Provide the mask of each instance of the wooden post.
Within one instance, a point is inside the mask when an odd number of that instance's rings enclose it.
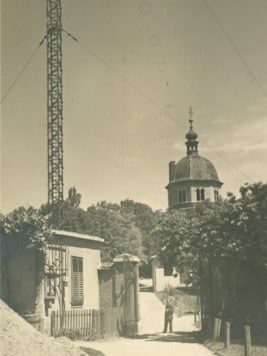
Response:
[[[225,348],[228,348],[230,345],[230,322],[226,322],[225,325]]]
[[[97,313],[97,339],[100,339],[101,335],[101,329],[100,331],[101,327],[101,323],[100,314],[100,310],[98,310]]]
[[[217,330],[217,336],[216,334],[217,339],[220,339],[221,331],[221,319],[218,319]]]
[[[244,326],[244,332],[245,340],[244,351],[245,351],[244,355],[247,356],[251,356],[251,333],[250,326]]]
[[[218,318],[214,318],[213,329],[213,340],[216,340],[217,338],[217,334],[218,322]]]
[[[52,311],[51,320],[51,336],[53,337],[57,336],[55,334],[55,317],[56,317],[55,313],[56,315],[55,311]]]
[[[213,340],[216,340],[220,338],[221,330],[221,319],[217,318],[214,318],[213,331]]]

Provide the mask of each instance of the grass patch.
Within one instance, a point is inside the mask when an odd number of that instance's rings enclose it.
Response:
[[[224,347],[224,343],[219,341],[207,340],[204,344],[205,346],[216,354],[220,356],[244,356],[244,347],[241,343],[235,342],[230,345],[227,349]],[[252,346],[251,349],[251,355],[254,356],[266,356],[267,354],[267,347],[263,346]]]

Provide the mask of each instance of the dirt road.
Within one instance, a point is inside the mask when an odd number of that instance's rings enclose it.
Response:
[[[141,319],[139,327],[139,337],[136,339],[126,339],[122,338],[106,341],[100,341],[91,343],[85,342],[79,342],[79,346],[90,347],[96,350],[102,351],[105,356],[178,356],[196,355],[199,356],[209,356],[213,354],[203,346],[199,344],[193,337],[192,332],[196,329],[193,323],[193,316],[189,315],[181,318],[174,317],[173,324],[173,334],[162,334],[163,325],[164,307],[153,293],[143,292],[140,295],[140,309]]]

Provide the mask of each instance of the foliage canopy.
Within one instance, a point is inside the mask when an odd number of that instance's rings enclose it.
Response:
[[[61,230],[71,231],[95,235],[104,238],[105,242],[105,246],[102,250],[102,257],[103,261],[111,261],[116,255],[124,252],[134,254],[138,256],[145,261],[150,252],[150,244],[151,232],[155,227],[157,222],[158,212],[153,212],[151,208],[144,204],[127,199],[118,204],[114,204],[103,201],[91,206],[86,211],[80,207],[81,196],[73,186],[69,191],[67,200],[63,202],[61,209],[62,213]],[[45,250],[47,242],[49,241],[50,235],[48,228],[53,220],[53,211],[49,205],[42,205],[40,209],[28,208],[21,207],[13,211],[5,216],[1,215],[1,235],[4,237],[23,238],[28,247],[34,247],[40,250]]]
[[[261,183],[247,184],[240,188],[240,198],[236,198],[233,194],[229,193],[227,199],[212,203],[206,202],[192,209],[180,211],[169,211],[162,215],[160,222],[154,232],[159,242],[160,250],[160,254],[163,261],[168,261],[179,267],[189,262],[193,268],[199,259],[214,259],[237,258],[241,260],[249,260],[258,263],[267,263],[267,184]]]

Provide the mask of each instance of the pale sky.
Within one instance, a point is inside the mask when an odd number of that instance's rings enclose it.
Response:
[[[81,42],[77,43],[63,35],[64,135],[64,175],[65,197],[69,188],[74,185],[82,195],[82,208],[103,200],[115,202],[128,198],[148,204],[154,209],[167,209],[168,162],[172,160],[178,161],[185,156],[185,135],[188,129],[188,109],[191,104],[194,112],[194,128],[199,136],[199,154],[213,162],[223,183],[223,195],[230,191],[237,194],[240,186],[249,180],[266,182],[267,172],[267,100],[266,96],[267,90],[267,0],[155,0],[151,1],[131,0],[62,0],[63,14],[63,27]],[[2,211],[6,213],[21,205],[38,207],[47,201],[46,71],[46,42],[38,51],[2,104]],[[2,0],[2,98],[19,74],[46,32],[46,1],[26,0]],[[214,15],[209,11],[205,3],[209,6]]]

